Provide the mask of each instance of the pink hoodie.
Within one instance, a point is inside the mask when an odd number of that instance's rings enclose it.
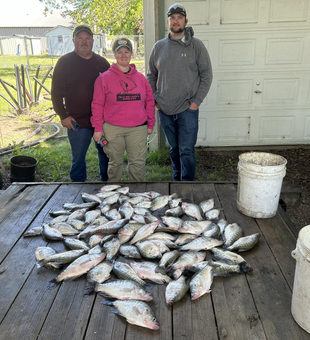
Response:
[[[94,85],[94,91],[92,105],[92,112],[91,123],[97,133],[102,131],[103,122],[118,126],[127,127],[132,127],[141,125],[147,121],[147,128],[153,129],[155,122],[155,111],[154,106],[155,104],[152,90],[146,78],[136,70],[135,64],[130,64],[131,69],[129,73],[125,74],[113,63],[111,67],[97,78]]]

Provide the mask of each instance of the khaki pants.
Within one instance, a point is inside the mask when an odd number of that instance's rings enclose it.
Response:
[[[125,151],[126,149],[128,160],[128,164],[129,180],[132,181],[140,182],[145,180],[145,160],[147,149],[147,125],[144,125],[136,127],[122,127],[104,123],[103,130],[108,143],[103,149],[109,159],[108,172],[108,182],[119,182],[121,179]]]

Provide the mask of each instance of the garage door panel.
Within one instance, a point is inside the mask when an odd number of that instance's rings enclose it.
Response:
[[[298,104],[299,78],[292,79],[288,78],[286,79],[265,79],[263,86],[263,91],[262,95],[263,97],[262,104],[286,104],[288,103],[293,104]]]
[[[260,140],[294,140],[294,134],[295,116],[275,116],[271,117],[262,117],[260,125]]]
[[[297,37],[295,38],[287,38],[267,39],[266,58],[266,65],[292,64],[297,64],[302,65],[302,55],[304,47],[304,37]]]
[[[307,20],[308,6],[308,0],[271,0],[270,8],[269,23],[288,22],[302,22]]]
[[[256,39],[233,39],[229,40],[225,39],[226,40],[219,40],[219,66],[232,66],[253,65],[255,64],[256,44]]]
[[[253,80],[251,79],[237,80],[239,79],[232,79],[230,80],[219,80],[217,86],[217,105],[233,105],[248,104],[248,105],[252,104],[253,96]]]
[[[221,24],[240,24],[247,23],[258,24],[258,4],[259,4],[258,0],[221,0]]]
[[[305,127],[303,135],[305,140],[308,140],[309,143],[310,137],[310,116],[308,116],[305,118],[305,122],[304,127]]]
[[[250,134],[250,117],[221,117],[217,119],[217,135],[216,139],[220,142],[226,142],[234,140],[243,141],[249,140]]]

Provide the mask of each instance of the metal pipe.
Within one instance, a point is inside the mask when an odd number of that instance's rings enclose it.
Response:
[[[0,93],[0,97],[1,97],[5,100],[16,110],[18,109],[10,100]]]
[[[0,47],[1,53],[3,57],[4,63],[4,67],[6,67],[6,64],[4,51],[2,43],[2,37],[0,37]]]
[[[17,92],[17,98],[19,105],[20,108],[23,108],[22,102],[21,87],[20,81],[19,68],[17,65],[14,65],[15,71],[16,84]]]
[[[33,99],[34,100],[32,87],[29,75],[28,69],[29,68],[25,67],[25,71],[27,79],[30,92],[30,97],[32,98],[30,98],[33,103]]]
[[[34,96],[35,94],[34,100],[36,104],[38,100],[37,91],[37,82],[35,82],[34,87]],[[40,70],[40,64],[37,68],[35,77],[38,78]]]
[[[43,87],[50,95],[51,93],[49,89],[46,88],[48,87],[45,87],[36,77],[33,77],[34,80],[39,84],[40,84],[40,88],[42,88]]]
[[[22,92],[23,96],[23,105],[25,109],[27,107],[26,94],[25,77],[25,73],[24,66],[22,63],[21,68],[21,79],[22,83],[21,83],[23,94]]]
[[[51,66],[48,70],[43,78],[41,84],[39,81],[40,86],[38,90],[38,101],[40,97],[40,94],[42,87],[45,89],[47,88],[43,87],[43,85],[49,74],[53,68],[53,66]],[[51,94],[50,90],[48,90],[48,93]]]
[[[9,95],[13,101],[19,109],[21,108],[18,102],[7,87],[4,81],[0,78],[0,81],[2,85]]]

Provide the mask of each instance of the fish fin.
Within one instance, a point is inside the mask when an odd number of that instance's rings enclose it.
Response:
[[[165,268],[163,268],[158,266],[155,268],[155,272],[158,273],[163,274],[161,275],[166,275],[166,271]]]
[[[60,283],[60,281],[59,283],[55,277],[54,279],[50,280],[47,284],[47,288],[50,290],[56,288]]]
[[[95,289],[96,283],[94,282],[87,282],[86,285],[83,296],[85,297],[95,294]]]
[[[114,306],[114,302],[112,301],[107,300],[103,300],[102,299],[101,304],[110,306]]]

